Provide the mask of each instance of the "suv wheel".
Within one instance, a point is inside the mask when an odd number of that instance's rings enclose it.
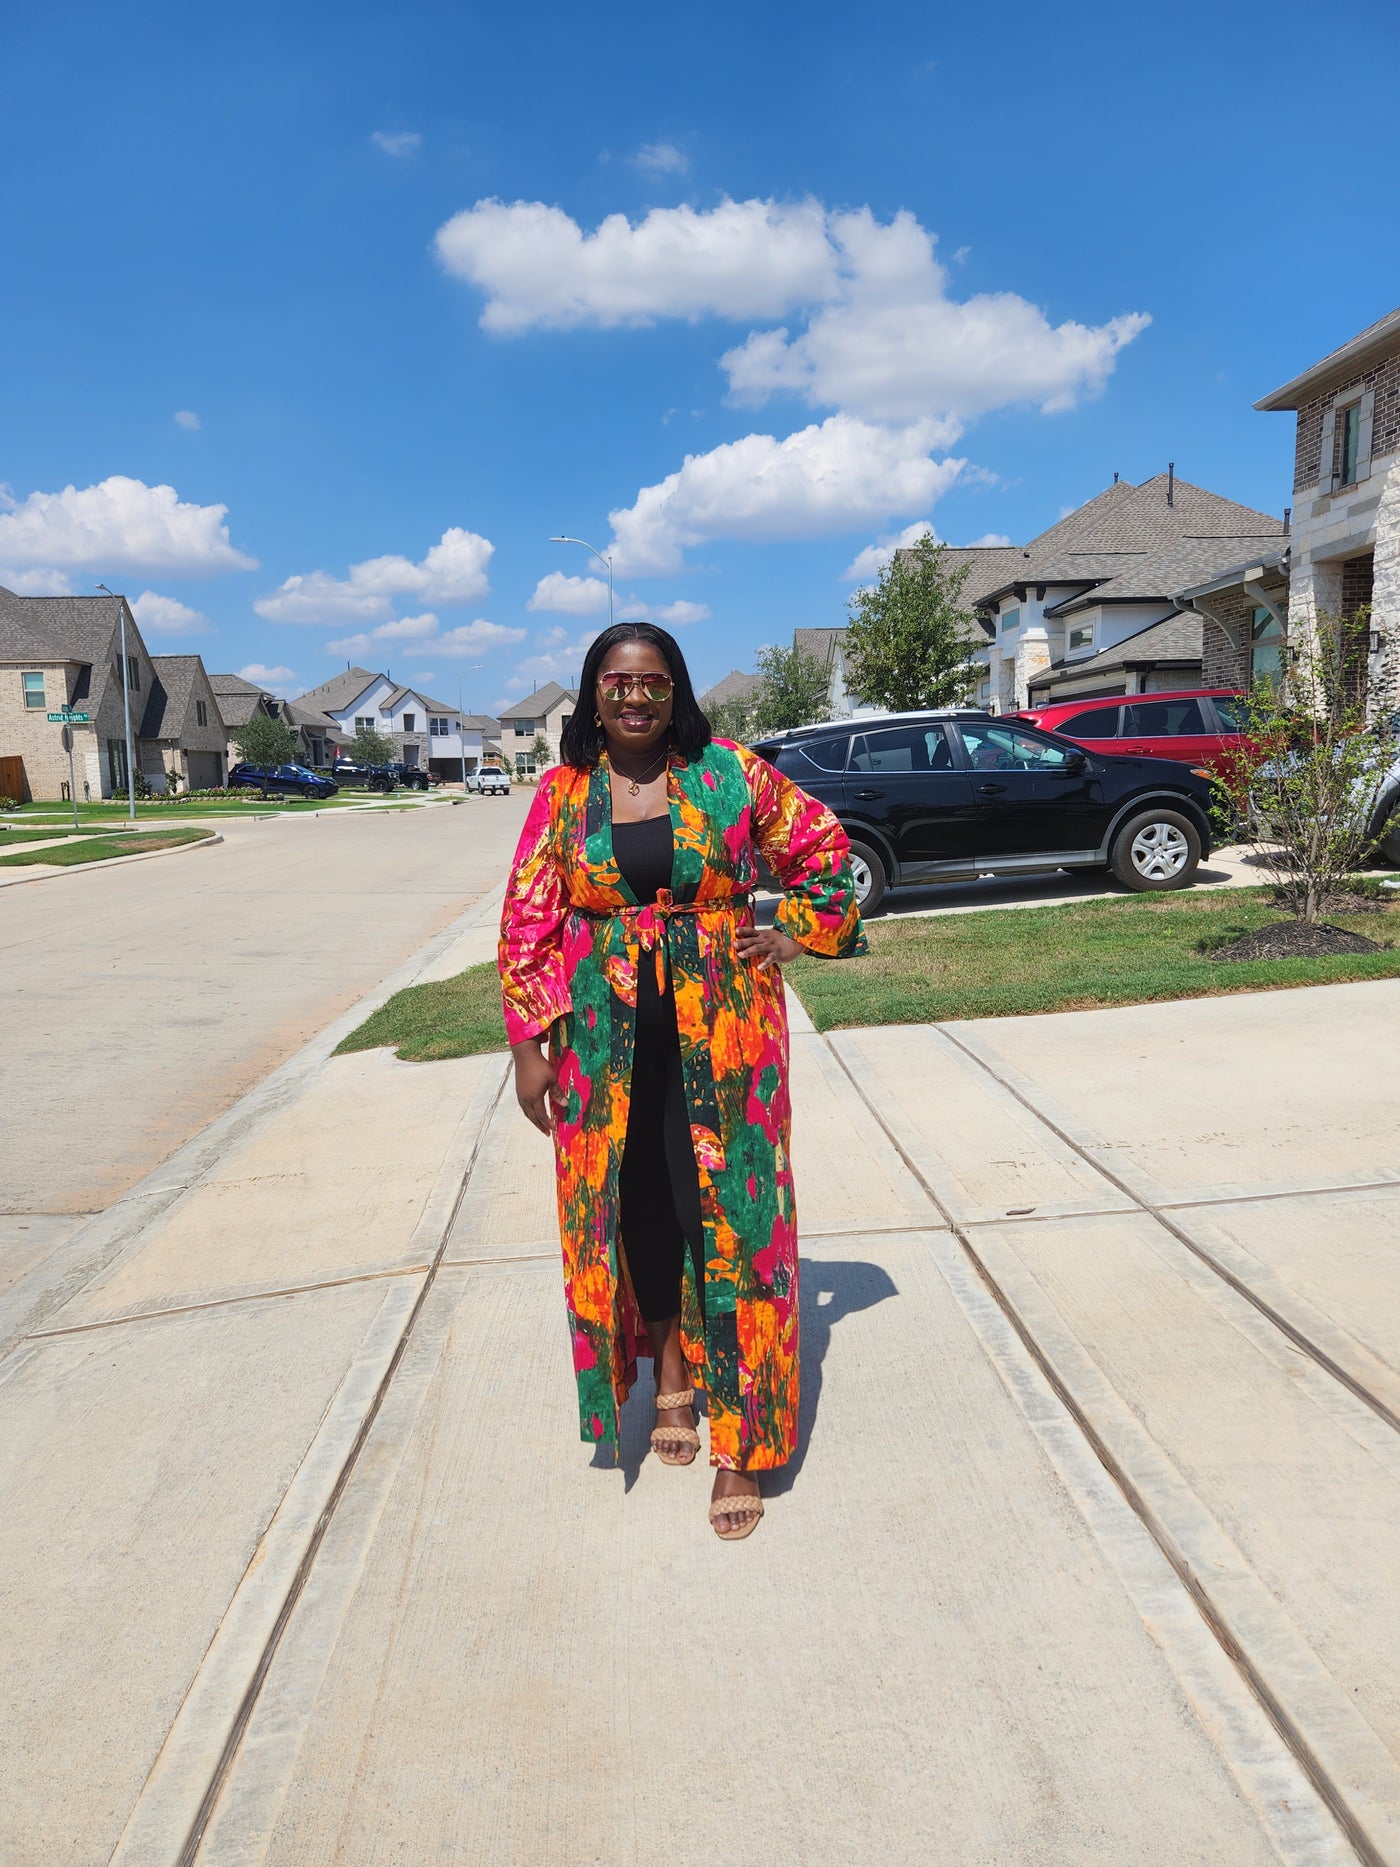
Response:
[[[1118,833],[1112,848],[1110,866],[1118,881],[1134,891],[1170,891],[1188,886],[1198,868],[1201,855],[1201,835],[1187,817],[1166,809],[1151,809],[1131,818]]]
[[[850,862],[855,889],[857,905],[862,915],[873,914],[880,908],[888,885],[885,866],[880,856],[872,847],[853,839],[850,843]]]

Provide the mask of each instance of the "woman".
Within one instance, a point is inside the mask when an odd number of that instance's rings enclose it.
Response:
[[[709,1520],[726,1541],[750,1534],[762,1512],[755,1472],[783,1465],[795,1449],[798,1409],[797,1245],[789,1150],[786,1017],[779,964],[806,952],[841,958],[864,950],[843,832],[832,814],[749,750],[711,736],[674,638],[650,624],[616,624],[589,647],[576,711],[562,732],[563,763],[542,778],[516,853],[502,919],[500,965],[518,1101],[531,1122],[554,1135],[563,1258],[584,1440],[616,1442],[638,1352],[654,1356],[659,1421],[651,1443],[666,1464],[690,1464],[698,1449],[692,1386],[706,1389],[714,1486]],[[751,903],[760,852],[787,891],[772,929],[755,928]]]

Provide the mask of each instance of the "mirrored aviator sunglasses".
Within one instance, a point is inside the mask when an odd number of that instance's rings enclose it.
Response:
[[[672,677],[668,674],[633,675],[617,671],[605,671],[598,678],[598,690],[601,697],[610,702],[624,701],[632,692],[637,691],[649,702],[660,704],[671,698],[674,685]]]

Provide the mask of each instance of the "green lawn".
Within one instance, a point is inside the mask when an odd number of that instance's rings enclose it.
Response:
[[[344,791],[328,799],[320,800],[272,794],[264,801],[252,793],[226,799],[179,798],[172,803],[136,802],[137,822],[154,823],[185,816],[264,815],[273,810],[300,813],[378,802],[380,794],[363,791]],[[5,817],[8,821],[72,823],[72,805],[47,801],[22,805]],[[78,804],[79,823],[99,825],[130,820],[128,803],[123,799],[96,803]],[[418,807],[397,798],[390,808]]]
[[[92,836],[105,834],[104,829],[101,825],[82,826],[75,830],[70,822],[65,825],[59,822],[51,826],[37,824],[20,827],[0,824],[0,853],[9,847],[50,837]]]
[[[872,921],[867,928],[870,956],[850,961],[802,960],[788,969],[788,978],[818,1028],[1008,1016],[1400,975],[1400,901],[1376,911],[1334,912],[1327,920],[1393,948],[1377,954],[1245,963],[1212,963],[1209,950],[1280,918],[1265,888],[1103,899],[1059,906]]]
[[[446,980],[410,987],[396,994],[339,1045],[336,1054],[393,1045],[400,1060],[423,1061],[459,1057],[506,1049],[498,971],[494,962],[484,962]]]
[[[136,833],[78,835],[66,843],[45,849],[0,855],[0,866],[44,865],[49,866],[69,866],[134,855],[206,840],[213,833],[207,829],[173,827],[167,830]]]
[[[1112,898],[1053,907],[874,921],[869,926],[870,956],[850,961],[802,960],[787,968],[787,977],[820,1031],[851,1025],[938,1021],[1076,1009],[1400,975],[1400,901],[1328,915],[1329,922],[1395,946],[1378,954],[1237,964],[1212,963],[1210,950],[1281,917],[1262,888],[1179,895]],[[487,961],[450,979],[401,990],[338,1046],[338,1053],[391,1045],[402,1060],[427,1061],[505,1049],[497,966]]]

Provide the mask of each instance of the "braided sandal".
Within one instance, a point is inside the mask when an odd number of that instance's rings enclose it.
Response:
[[[650,1441],[652,1449],[663,1463],[672,1466],[685,1466],[693,1462],[701,1443],[698,1432],[692,1427],[659,1425],[651,1432]],[[669,1394],[657,1394],[655,1403],[658,1411],[693,1407],[694,1401],[693,1389]],[[690,1457],[673,1456],[676,1448],[690,1448]]]
[[[761,1498],[757,1495],[734,1494],[713,1500],[709,1510],[709,1519],[720,1539],[730,1541],[741,1540],[752,1533],[764,1512]],[[735,1530],[723,1531],[718,1528],[717,1518],[744,1516],[748,1520]]]

